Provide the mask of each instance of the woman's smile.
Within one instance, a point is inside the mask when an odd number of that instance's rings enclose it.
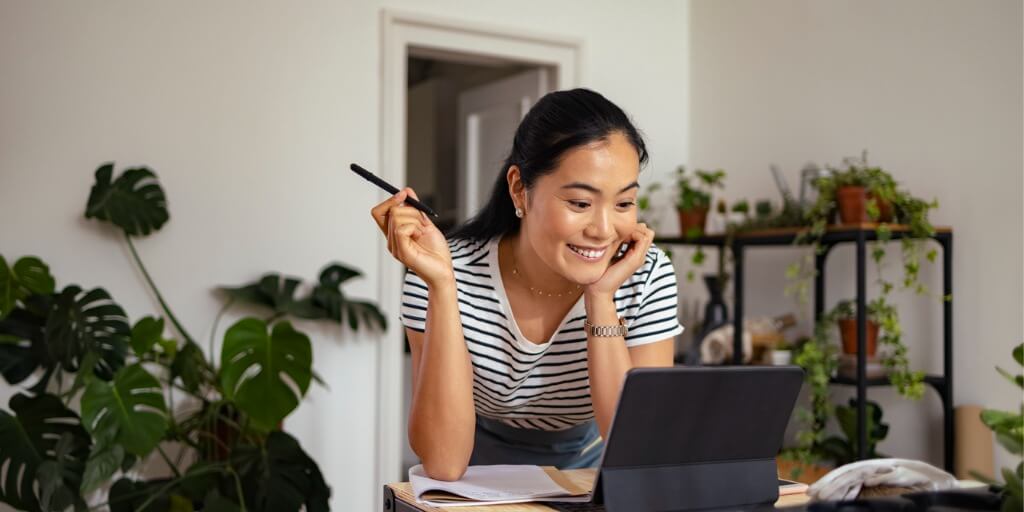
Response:
[[[607,252],[609,247],[609,246],[598,247],[578,246],[571,244],[566,245],[575,256],[584,261],[589,263],[601,261]]]

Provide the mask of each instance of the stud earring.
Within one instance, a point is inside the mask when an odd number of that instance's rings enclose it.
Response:
[[[515,213],[516,217],[521,218],[524,216],[524,212],[521,208],[517,207],[515,209]]]

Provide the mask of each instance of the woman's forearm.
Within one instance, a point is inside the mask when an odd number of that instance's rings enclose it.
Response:
[[[587,333],[588,366],[592,403],[601,437],[607,438],[625,375],[632,366],[630,355],[624,337],[595,337]],[[586,295],[585,300],[587,318],[593,325],[618,325],[618,316],[613,296],[594,296]]]
[[[416,370],[409,424],[409,436],[411,447],[421,459],[428,476],[438,479],[455,480],[462,476],[472,453],[475,430],[475,412],[472,392],[473,378],[472,369],[462,330],[454,279],[449,283],[429,287],[429,295],[425,334],[419,365]]]

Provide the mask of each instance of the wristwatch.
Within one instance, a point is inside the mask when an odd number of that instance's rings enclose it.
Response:
[[[595,325],[589,322],[589,320],[585,320],[584,325],[585,332],[590,336],[599,337],[624,337],[627,335],[628,331],[624,318],[620,317],[618,325]]]

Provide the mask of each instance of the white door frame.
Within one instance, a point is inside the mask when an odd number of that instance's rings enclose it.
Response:
[[[472,56],[548,66],[555,69],[555,89],[568,89],[579,85],[582,40],[544,34],[512,27],[497,27],[479,23],[454,20],[400,10],[384,9],[382,13],[381,134],[381,151],[378,171],[383,179],[401,188],[406,182],[406,117],[407,59],[410,48]],[[379,341],[377,366],[376,471],[379,490],[385,484],[402,479],[401,470],[402,441],[405,431],[401,424],[404,379],[402,361],[404,336],[402,326],[394,313],[386,333]],[[382,311],[400,312],[402,268],[389,254],[383,244],[377,244],[379,252],[380,286],[379,295]]]

